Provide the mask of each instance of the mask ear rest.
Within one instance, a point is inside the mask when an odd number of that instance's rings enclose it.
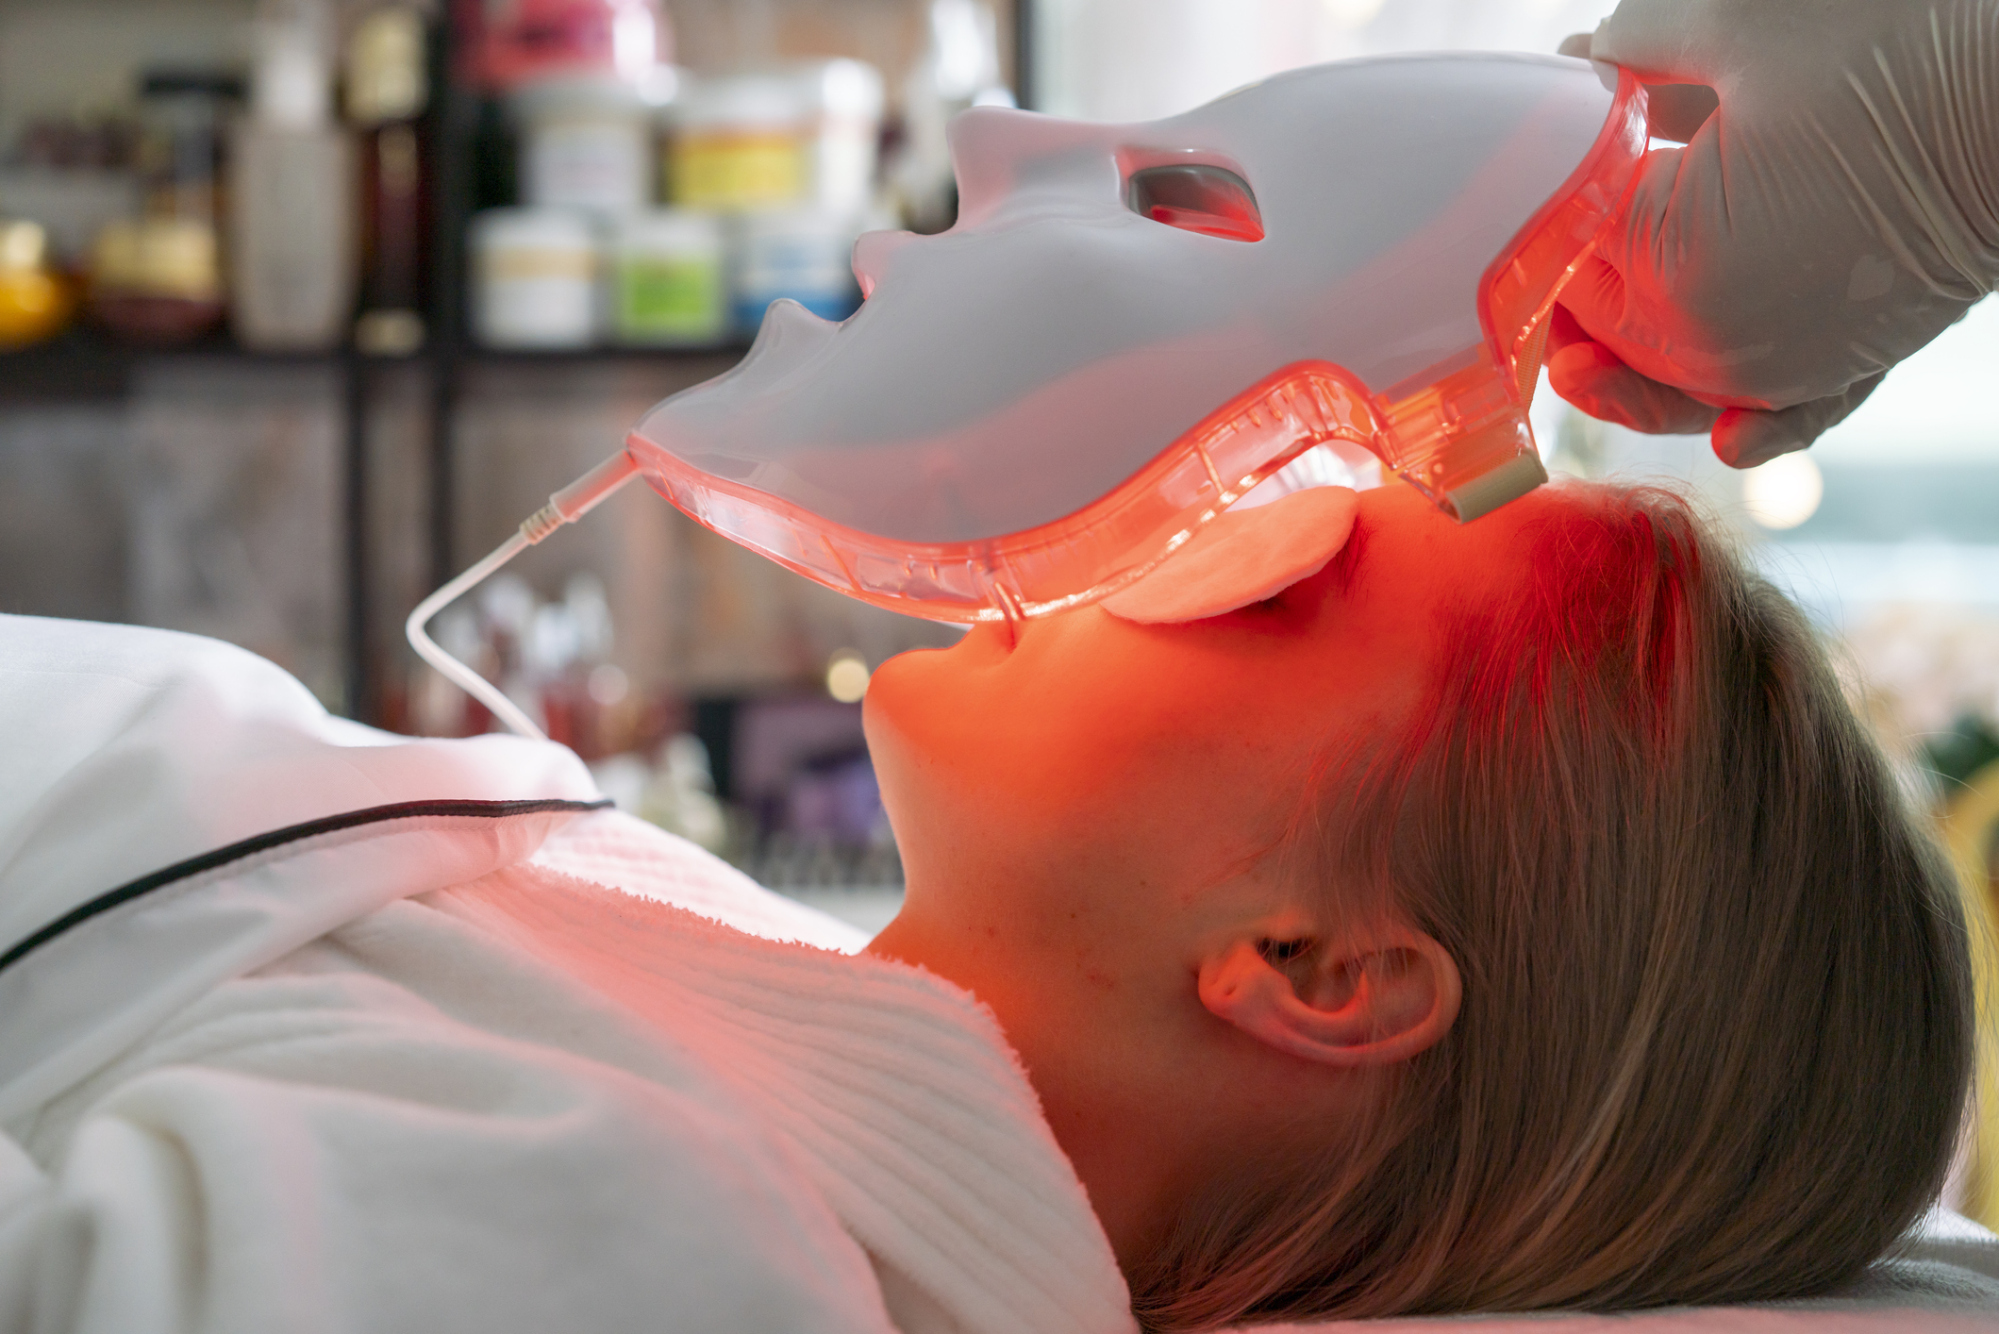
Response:
[[[1103,601],[1103,609],[1119,618],[1142,624],[1180,623],[1220,615],[1268,598],[1321,570],[1345,543],[1352,530],[1359,497],[1347,487],[1311,487],[1254,509],[1225,511],[1146,576]]]

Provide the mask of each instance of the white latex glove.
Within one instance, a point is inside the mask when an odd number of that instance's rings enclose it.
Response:
[[[1551,328],[1549,376],[1558,393],[1592,415],[1651,433],[1710,430],[1720,459],[1741,468],[1805,446],[1859,405],[1890,367],[1922,347],[1999,283],[1999,0],[1624,0],[1592,36],[1572,37],[1562,50],[1630,69],[1653,88],[1653,133],[1686,143],[1647,154],[1627,206],[1563,293]]]

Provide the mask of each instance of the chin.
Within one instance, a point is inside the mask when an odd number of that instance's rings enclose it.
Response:
[[[937,712],[950,710],[963,695],[962,676],[951,656],[957,651],[953,648],[907,650],[886,660],[872,674],[862,704],[864,731],[878,769],[899,753],[922,748],[923,740],[934,732]]]
[[[872,674],[862,701],[863,732],[886,798],[890,772],[898,768],[898,759],[912,749],[910,733],[921,729],[913,715],[921,712],[922,701],[939,693],[942,688],[935,664],[925,660],[937,657],[940,650],[908,650],[886,660]]]
[[[980,676],[990,657],[977,632],[946,648],[907,650],[888,659],[873,674],[862,703],[864,734],[891,821],[901,835],[901,816],[926,799],[926,793],[980,751],[990,735],[972,720],[981,714],[984,703]]]
[[[893,655],[872,671],[862,700],[863,718],[871,733],[877,716],[885,713],[891,716],[899,714],[913,697],[927,694],[939,688],[944,665],[937,661],[951,649],[910,649]]]
[[[887,659],[872,675],[863,702],[864,718],[871,718],[880,710],[901,721],[910,709],[948,708],[966,696],[976,670],[1003,662],[1008,653],[1006,637],[997,626],[978,625],[956,643],[945,647],[906,650]]]

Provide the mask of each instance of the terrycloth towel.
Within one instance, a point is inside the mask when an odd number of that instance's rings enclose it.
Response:
[[[1126,1333],[1133,1327],[1111,1252],[994,1021],[969,996],[917,970],[851,954],[852,932],[760,889],[697,848],[621,817],[581,814],[596,793],[562,748],[509,741],[408,742],[328,719],[295,682],[250,655],[183,635],[0,617],[0,734],[31,738],[0,786],[0,1329],[135,1334],[193,1331],[817,1331],[874,1334],[1043,1329]],[[568,868],[682,901],[705,917],[555,871]],[[582,817],[597,823],[530,865],[551,834]]]
[[[903,1329],[1011,1334],[1023,1330],[1132,1329],[1125,1286],[1087,1196],[1041,1115],[1037,1098],[991,1013],[955,985],[906,965],[754,937],[682,910],[610,890],[500,876],[455,897],[454,907],[683,1042],[769,1126],[876,1264],[893,1315]],[[572,831],[578,840],[618,833],[656,845],[649,869],[684,886],[665,891],[683,902],[728,886],[729,867],[702,867],[702,855],[620,815],[590,817]],[[764,892],[742,880],[726,904],[708,904],[715,916],[762,916]],[[540,858],[562,862],[563,840]]]

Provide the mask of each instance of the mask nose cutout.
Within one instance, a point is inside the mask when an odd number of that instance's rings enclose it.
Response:
[[[1155,222],[1198,233],[1235,241],[1254,242],[1263,239],[1265,234],[1253,193],[1244,178],[1224,168],[1202,164],[1154,166],[1132,173],[1127,184],[1127,205],[1132,211]]]

